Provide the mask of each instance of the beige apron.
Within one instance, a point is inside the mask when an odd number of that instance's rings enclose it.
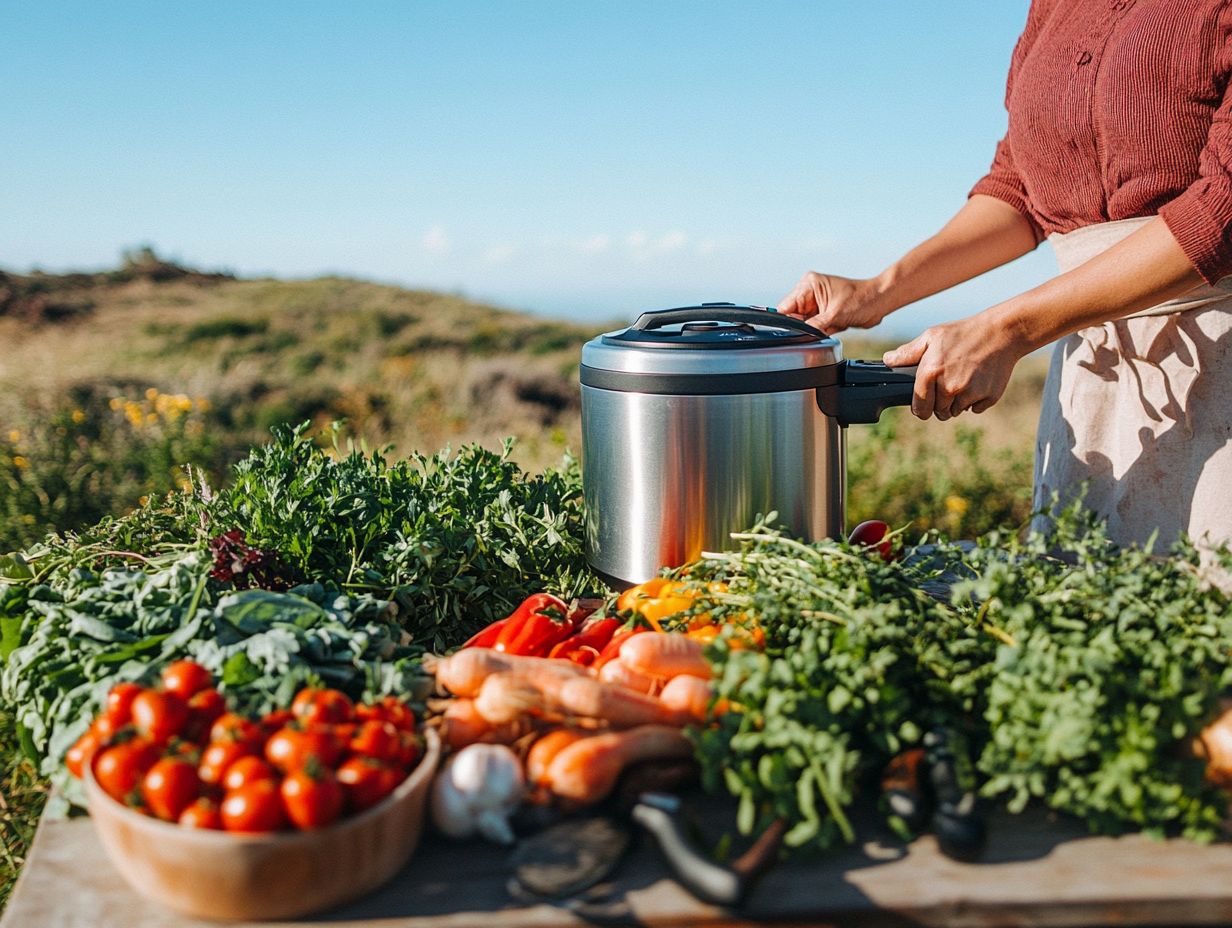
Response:
[[[1057,342],[1044,390],[1035,455],[1035,510],[1047,508],[1055,492],[1064,503],[1086,485],[1085,504],[1106,519],[1110,536],[1117,543],[1143,545],[1156,535],[1154,550],[1162,554],[1182,532],[1206,544],[1232,541],[1232,277],[1213,287],[1206,286],[1132,316],[1079,331]],[[1093,225],[1050,238],[1062,273],[1072,270],[1150,221],[1149,217]]]

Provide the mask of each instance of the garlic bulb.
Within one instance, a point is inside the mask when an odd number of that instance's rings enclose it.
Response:
[[[501,744],[473,744],[462,749],[449,760],[434,781],[431,802],[432,820],[444,834],[454,838],[465,838],[477,833],[491,841],[504,844],[513,844],[514,836],[508,820],[522,799],[526,787],[520,761],[511,749]]]

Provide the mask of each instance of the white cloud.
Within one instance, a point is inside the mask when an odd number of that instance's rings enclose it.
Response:
[[[587,254],[599,254],[607,251],[611,244],[611,236],[605,233],[599,233],[577,243],[576,247],[580,251]]]
[[[631,233],[627,236],[626,241],[627,246],[634,250],[640,250],[645,248],[649,241],[649,235],[644,231],[639,230]]]
[[[688,242],[688,237],[683,231],[677,230],[667,232],[655,242],[655,250],[665,253],[676,251],[683,247]]]
[[[452,249],[452,241],[441,225],[433,225],[422,238],[422,245],[425,251],[436,256],[443,256],[449,254]]]
[[[491,246],[485,250],[482,256],[483,261],[490,264],[502,264],[508,262],[517,252],[517,248],[513,245],[509,243],[498,243]]]
[[[720,250],[721,246],[718,241],[711,239],[705,239],[698,242],[695,247],[695,252],[700,256],[707,256],[715,254]]]

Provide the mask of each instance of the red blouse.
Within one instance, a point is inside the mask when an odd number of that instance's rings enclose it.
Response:
[[[998,145],[990,171],[972,190],[1010,203],[1030,220],[1038,238],[1095,223],[1157,214],[1161,216],[1196,269],[1209,284],[1232,272],[1232,4],[1227,0],[1032,0],[1026,25],[1012,56],[1006,95],[1009,130]]]

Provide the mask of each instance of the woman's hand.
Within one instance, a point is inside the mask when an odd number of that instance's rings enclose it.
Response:
[[[785,298],[779,302],[777,309],[782,314],[805,320],[817,328],[829,334],[837,333],[849,328],[869,328],[880,322],[886,313],[879,305],[879,296],[874,279],[859,280],[813,272],[808,272]]]
[[[1003,394],[1015,365],[1029,348],[1008,326],[983,313],[970,318],[932,327],[910,342],[884,354],[883,361],[890,367],[918,366],[911,413],[924,420],[935,414],[938,420],[945,421],[968,410],[979,414],[994,405]]]

